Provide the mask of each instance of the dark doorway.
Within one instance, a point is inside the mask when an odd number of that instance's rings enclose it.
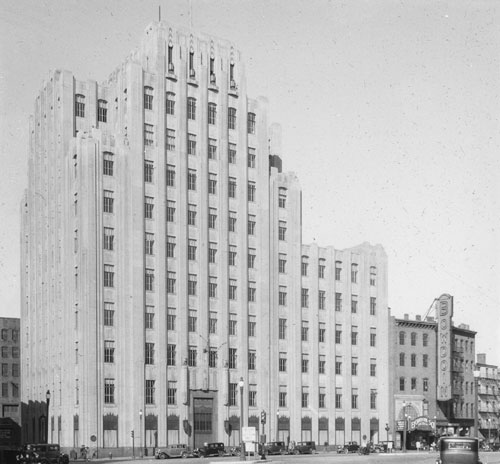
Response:
[[[194,447],[201,447],[206,442],[214,442],[213,427],[213,398],[198,398],[194,397]]]

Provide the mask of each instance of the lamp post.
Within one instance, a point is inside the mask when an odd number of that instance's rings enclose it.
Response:
[[[140,426],[139,444],[140,452],[140,457],[143,458],[143,450],[141,445],[143,432],[142,425],[142,417],[143,413],[142,409],[139,410]]]
[[[479,415],[478,406],[478,394],[479,394],[478,390],[479,382],[480,371],[477,367],[473,372],[474,376],[474,437],[478,439],[478,413]]]
[[[387,443],[389,441],[388,439],[388,435],[390,428],[387,422],[385,426],[386,435],[386,439]]]
[[[239,385],[240,393],[240,446],[241,450],[240,451],[240,461],[246,461],[246,456],[245,443],[243,439],[243,422],[244,424],[243,417],[244,410],[243,401],[243,396],[244,382],[243,377],[240,377],[240,380],[238,384]]]
[[[46,423],[46,442],[48,445],[49,441],[49,411],[50,401],[51,395],[50,390],[47,390],[46,395],[46,399],[47,409],[46,414],[47,418]]]
[[[280,415],[279,410],[278,410],[276,414],[277,414],[276,431],[276,441],[279,441],[279,413]]]
[[[403,440],[403,452],[406,453],[406,448],[407,422],[406,406],[406,401],[403,401],[403,411],[404,421]]]

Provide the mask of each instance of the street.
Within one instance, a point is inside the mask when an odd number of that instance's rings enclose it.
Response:
[[[378,464],[420,463],[427,464],[434,464],[438,455],[436,452],[409,452],[404,454],[400,453],[387,454],[385,453],[365,455],[353,454],[320,453],[311,455],[302,455],[268,456],[266,460],[262,461],[257,457],[248,456],[246,461],[252,463],[263,462],[277,464],[282,464],[327,463],[355,463]],[[242,462],[238,457],[223,457],[219,458],[196,458],[178,459],[178,461],[186,464],[197,463],[213,463],[238,464]],[[159,464],[165,462],[162,460],[157,460],[151,457],[142,459],[132,459],[96,460],[100,463],[110,463],[117,461],[121,463],[150,464],[154,463]],[[500,452],[486,452],[480,454],[480,459],[483,464],[500,464]]]

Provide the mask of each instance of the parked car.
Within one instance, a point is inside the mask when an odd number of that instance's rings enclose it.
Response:
[[[198,457],[219,456],[224,456],[226,453],[224,443],[219,442],[217,443],[205,443],[204,446],[198,448],[194,450],[193,455]]]
[[[303,441],[301,442],[297,442],[294,447],[293,450],[293,454],[311,454],[316,451],[315,441]]]
[[[360,448],[359,444],[355,441],[350,441],[344,445],[342,452],[346,454],[350,453],[354,453],[359,452],[359,448]]]
[[[436,461],[436,464],[451,464],[455,463],[468,464],[481,464],[479,457],[479,443],[476,438],[456,437],[442,437],[439,441],[438,445],[439,457]]]
[[[277,455],[279,454],[283,455],[288,453],[288,450],[286,444],[282,441],[277,441],[273,442],[269,442],[264,445],[265,454],[273,455]]]
[[[192,456],[192,452],[188,446],[184,444],[172,444],[167,446],[164,448],[158,449],[155,455],[156,459],[165,459],[177,457],[186,458]]]
[[[23,447],[22,452],[23,456],[31,462],[39,462],[42,464],[69,464],[69,456],[66,454],[61,452],[59,444],[28,444]]]
[[[493,443],[491,446],[491,450],[494,451],[500,451],[500,443]]]

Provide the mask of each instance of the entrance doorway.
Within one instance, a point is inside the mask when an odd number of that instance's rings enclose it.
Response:
[[[214,442],[215,440],[214,434],[213,413],[213,398],[205,398],[193,397],[194,417],[194,426],[193,430],[194,440],[194,448],[201,447],[206,442]]]

